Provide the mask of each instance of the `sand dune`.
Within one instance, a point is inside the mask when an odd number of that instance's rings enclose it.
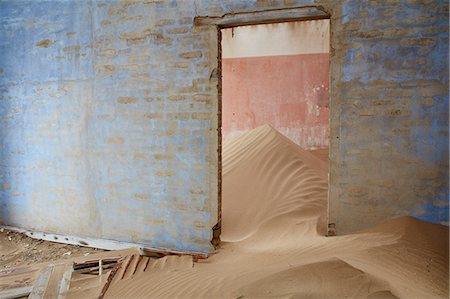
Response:
[[[225,141],[223,145],[223,243],[217,253],[207,260],[195,264],[187,257],[167,257],[158,261],[155,266],[112,285],[106,294],[106,298],[371,298],[448,298],[448,227],[428,223],[409,217],[398,218],[357,234],[337,237],[324,237],[327,190],[327,169],[326,160],[301,149],[269,126],[263,126],[237,137]]]
[[[325,223],[327,187],[327,164],[309,152],[300,148],[278,132],[269,126],[263,126],[256,129],[225,141],[223,145],[223,168],[222,177],[223,187],[222,222],[223,227],[221,239],[225,241],[237,241],[247,238],[263,228],[264,233],[257,237],[266,237],[273,241],[273,236],[269,232],[291,234],[298,230],[303,234],[315,234],[317,229],[324,235],[326,227]]]
[[[374,294],[376,290],[383,290],[390,294],[391,298],[396,298],[388,291],[384,290],[383,284],[373,279],[367,274],[336,258],[333,258],[329,260],[296,267],[290,267],[289,269],[275,273],[248,285],[240,290],[247,297],[259,298],[263,297],[318,298],[343,298],[347,297],[356,298],[366,298],[369,291]]]

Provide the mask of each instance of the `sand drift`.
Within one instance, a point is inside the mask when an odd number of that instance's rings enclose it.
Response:
[[[449,291],[448,250],[448,227],[424,222],[411,217],[402,217],[357,234],[335,237],[324,237],[327,202],[327,163],[310,152],[303,150],[269,126],[262,126],[240,136],[223,141],[223,243],[217,253],[207,260],[195,264],[187,257],[167,257],[159,260],[153,267],[111,286],[107,293],[108,298],[331,298],[448,298]]]

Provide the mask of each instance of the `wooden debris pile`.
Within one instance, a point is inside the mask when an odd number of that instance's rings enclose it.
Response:
[[[174,251],[162,251],[147,249],[131,248],[133,249],[105,252],[87,257],[77,258],[59,263],[50,263],[4,270],[0,271],[0,298],[30,298],[34,299],[47,298],[56,298],[60,299],[67,298],[103,298],[107,292],[109,287],[119,281],[130,278],[134,275],[145,272],[149,264],[160,258],[170,255],[186,255],[186,253]],[[194,261],[208,257],[206,255],[199,253],[190,254]]]

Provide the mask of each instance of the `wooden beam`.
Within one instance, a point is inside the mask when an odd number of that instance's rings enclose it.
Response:
[[[73,271],[76,273],[85,274],[96,274],[96,275],[101,271],[99,270],[102,269],[101,273],[109,269],[111,269],[115,267],[115,263],[109,263],[111,264],[102,265],[102,267],[100,268],[100,266],[99,265],[86,268],[81,268]]]
[[[130,255],[126,257],[121,261],[121,266],[115,276],[114,282],[119,281],[123,279],[126,272],[132,259],[133,259],[134,255]]]
[[[98,298],[99,299],[103,299],[104,296],[110,285],[114,279],[117,273],[122,267],[123,259],[122,259],[118,261],[116,265],[109,273],[105,283],[103,286]]]
[[[128,266],[126,271],[123,276],[123,279],[125,279],[133,276],[140,261],[141,261],[142,257],[141,255],[133,255],[133,257]]]
[[[13,299],[25,297],[29,297],[28,296],[31,292],[33,288],[32,286],[27,286],[29,287],[24,287],[12,289],[4,290],[5,291],[0,291],[0,298],[5,299]]]
[[[53,265],[49,265],[42,270],[35,281],[31,292],[28,298],[31,299],[40,299],[44,298],[45,292],[47,289],[50,277],[53,271]]]
[[[221,16],[199,16],[194,18],[194,24],[198,26],[207,25],[214,25],[223,28],[250,25],[274,23],[305,20],[324,19],[330,18],[330,14],[325,11],[321,6],[306,6],[304,7],[296,7],[292,8],[257,11],[248,12],[228,13]]]
[[[195,252],[187,252],[172,250],[157,249],[153,248],[143,247],[145,248],[141,248],[141,255],[155,258],[159,258],[170,255],[188,255],[193,257],[194,261],[198,261],[198,259],[207,259],[209,255],[205,253]]]
[[[73,271],[73,265],[74,264],[70,263],[65,266],[65,269],[59,285],[59,291],[57,299],[64,299],[66,296],[66,294],[69,289]]]

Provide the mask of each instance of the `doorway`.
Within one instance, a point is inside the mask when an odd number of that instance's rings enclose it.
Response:
[[[221,77],[222,106],[221,121],[222,128],[221,135],[224,141],[237,138],[253,130],[266,126],[275,131],[303,150],[308,152],[328,166],[330,125],[329,92],[330,72],[330,24],[328,18],[319,20],[297,21],[240,26],[220,29]],[[222,184],[231,160],[222,154]],[[228,234],[227,238],[243,238],[245,234],[241,228],[240,233]],[[223,196],[227,194],[226,185],[222,185],[222,204],[226,200]],[[326,219],[323,220],[321,232],[326,233]],[[245,223],[241,225],[251,228],[252,224]],[[247,188],[244,184],[239,188]]]

